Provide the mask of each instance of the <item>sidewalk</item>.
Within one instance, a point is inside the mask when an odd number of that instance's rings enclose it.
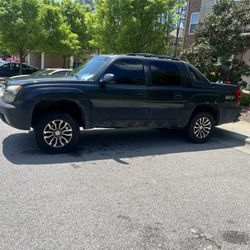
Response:
[[[0,77],[0,84],[3,84],[6,79],[6,77]],[[1,87],[1,86],[0,85],[0,87]]]
[[[217,127],[233,132],[235,134],[232,134],[236,137],[239,137],[236,135],[242,135],[246,137],[245,140],[246,145],[250,146],[250,122],[244,121],[241,120],[240,122],[225,124]]]
[[[250,123],[250,107],[243,107],[242,109],[241,118],[240,118],[242,121],[246,121]]]

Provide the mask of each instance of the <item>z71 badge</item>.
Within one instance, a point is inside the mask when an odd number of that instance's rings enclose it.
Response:
[[[227,95],[229,96],[225,96],[225,100],[235,100],[235,96]]]

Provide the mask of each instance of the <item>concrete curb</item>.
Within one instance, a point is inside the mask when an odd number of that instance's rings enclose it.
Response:
[[[246,138],[245,141],[246,145],[249,145],[250,147],[250,137]]]
[[[250,135],[248,131],[247,134],[244,130],[242,131],[237,130],[239,129],[234,129],[226,127],[220,126],[222,127],[218,127],[218,129],[220,129],[224,130],[228,132],[231,132],[230,137],[229,139],[228,137],[229,142],[231,137],[232,141],[233,140],[235,139],[239,141],[242,145],[240,146],[247,147],[248,151],[250,148]]]

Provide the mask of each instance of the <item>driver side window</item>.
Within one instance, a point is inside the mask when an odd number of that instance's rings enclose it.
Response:
[[[137,85],[141,85],[145,84],[144,68],[143,64],[140,60],[126,59],[122,59],[115,62],[106,70],[105,74],[113,74],[115,77],[115,84],[122,84]]]

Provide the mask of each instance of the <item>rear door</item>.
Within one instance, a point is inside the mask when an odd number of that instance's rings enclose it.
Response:
[[[92,119],[95,124],[101,126],[121,127],[142,126],[147,118],[147,90],[145,78],[144,64],[142,60],[124,58],[126,59],[119,59],[112,63],[103,74],[113,74],[115,77],[115,83],[106,83],[105,86],[101,86],[99,81],[95,83],[92,90],[92,105],[93,109],[92,113],[93,115]]]
[[[181,73],[181,63],[174,61],[160,60],[150,61],[149,69],[150,75],[150,85],[148,95],[148,107],[149,115],[153,125],[159,127],[166,127],[170,125],[175,125],[179,123],[184,113],[185,107],[189,97],[188,93],[186,92],[185,83]]]

